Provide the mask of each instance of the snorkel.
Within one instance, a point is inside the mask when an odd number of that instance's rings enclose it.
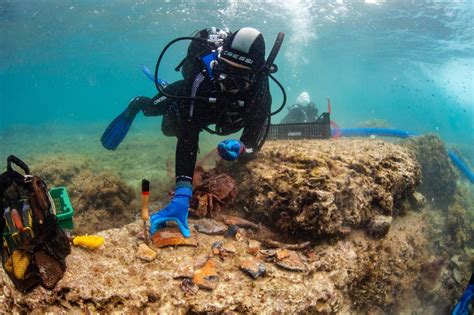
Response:
[[[274,63],[282,44],[284,37],[284,32],[279,32],[272,49],[264,65],[256,73],[256,75],[263,72],[263,74],[269,76],[278,86],[282,92],[283,96],[283,101],[281,106],[276,111],[271,113],[272,116],[280,112],[285,106],[287,98],[286,93],[281,83],[272,75],[278,71],[278,67]],[[203,38],[187,36],[188,37],[180,37],[171,41],[164,47],[157,60],[155,68],[154,78],[158,78],[159,68],[164,55],[169,48],[170,47],[177,42],[187,40],[205,42],[209,47],[211,51],[217,49],[219,46],[219,39],[212,37],[207,39]],[[160,93],[166,97],[174,99],[184,99],[192,101],[202,101],[210,103],[216,103],[217,99],[213,97],[191,96],[177,95],[173,95],[166,92],[162,84],[159,83],[158,80],[153,80],[158,91]],[[207,70],[211,79],[213,80],[211,70],[207,66]],[[215,50],[211,53],[215,54]],[[205,58],[209,55],[207,55],[202,58]]]

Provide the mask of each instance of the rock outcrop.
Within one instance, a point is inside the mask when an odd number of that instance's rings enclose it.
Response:
[[[440,207],[445,208],[453,201],[456,188],[456,182],[458,178],[448,156],[446,148],[444,144],[438,136],[434,135],[427,135],[409,139],[405,145],[408,148],[415,154],[417,160],[420,164],[422,169],[422,180],[418,190],[431,202]]]
[[[473,224],[453,217],[466,212],[458,210],[466,206],[460,199],[446,211],[423,205],[422,196],[412,194],[420,180],[420,167],[409,151],[397,145],[377,140],[358,140],[283,142],[267,143],[258,159],[239,166],[221,163],[218,168],[234,174],[239,184],[238,202],[222,210],[238,216],[246,216],[251,222],[224,213],[218,220],[191,221],[193,246],[164,247],[154,238],[150,246],[157,256],[142,246],[143,224],[140,220],[122,227],[99,232],[107,240],[102,248],[94,251],[75,247],[67,258],[67,269],[64,277],[51,292],[39,287],[27,295],[17,292],[4,272],[0,270],[0,312],[52,313],[67,312],[179,313],[241,313],[260,314],[283,313],[409,313],[428,314],[447,313],[467,281],[474,263],[472,239]],[[285,233],[293,236],[296,245],[277,237]],[[411,211],[409,200],[419,200],[419,211]],[[229,229],[222,236],[222,223]],[[452,236],[446,237],[446,231],[455,231]],[[94,192],[85,190],[83,198]],[[219,234],[208,233],[218,230]]]
[[[407,200],[414,192],[420,181],[420,168],[413,154],[401,146],[379,140],[371,141],[365,140],[340,139],[319,141],[312,140],[295,142],[285,141],[267,142],[257,159],[252,160],[245,164],[233,165],[222,163],[219,167],[236,177],[239,189],[237,208],[246,209],[248,216],[270,225],[287,234],[305,234],[311,237],[317,237],[348,233],[346,229],[366,227],[377,215],[392,216],[405,211]]]

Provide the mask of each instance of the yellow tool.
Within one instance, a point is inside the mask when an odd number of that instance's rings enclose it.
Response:
[[[144,231],[144,238],[146,245],[149,242],[147,226],[147,222],[149,218],[149,192],[150,184],[148,180],[144,179],[142,181],[142,198],[141,217],[142,221],[143,219]]]
[[[104,242],[106,240],[101,236],[88,235],[84,236],[76,236],[73,240],[73,245],[85,247],[89,249],[96,249],[100,247]]]

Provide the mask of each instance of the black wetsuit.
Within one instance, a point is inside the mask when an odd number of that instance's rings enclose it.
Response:
[[[287,114],[280,122],[281,124],[290,123],[306,123],[315,122],[318,118],[318,110],[315,104],[311,102],[311,103],[305,106],[300,104],[294,104],[288,107],[289,112]]]
[[[243,129],[240,141],[244,143],[247,149],[251,149],[255,154],[263,144],[267,128],[270,121],[271,103],[271,96],[269,90],[268,77],[262,75],[252,89],[241,94],[228,94],[219,92],[214,83],[207,79],[202,82],[196,92],[196,96],[213,97],[217,99],[217,103],[210,103],[203,101],[192,101],[188,99],[174,99],[165,97],[160,93],[153,98],[137,97],[131,102],[137,102],[146,116],[154,116],[163,115],[162,132],[168,136],[177,136],[178,140],[176,151],[176,181],[192,181],[198,149],[199,134],[204,128],[214,124],[219,133],[227,135]],[[191,96],[192,83],[182,80],[168,85],[164,90],[170,95]]]

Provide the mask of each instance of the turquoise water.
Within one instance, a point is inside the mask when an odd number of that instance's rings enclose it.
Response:
[[[178,36],[186,36],[198,29],[211,26],[229,27],[232,31],[244,26],[252,26],[262,31],[266,40],[268,53],[278,31],[285,32],[286,38],[277,61],[280,70],[277,76],[286,87],[290,105],[302,91],[308,91],[320,110],[326,109],[326,98],[331,99],[334,120],[342,127],[355,127],[368,120],[382,119],[391,127],[424,133],[437,133],[450,146],[457,146],[467,158],[474,162],[473,138],[474,132],[474,13],[472,1],[454,1],[450,2],[426,1],[239,1],[15,1],[1,0],[0,6],[0,135],[11,144],[13,135],[45,127],[69,125],[68,134],[97,133],[97,142],[106,124],[128,104],[129,99],[137,95],[155,95],[154,85],[141,73],[139,66],[142,62],[153,69],[158,54],[166,43]],[[184,55],[186,44],[180,42],[165,58],[161,73],[164,79],[172,81],[180,77],[173,69]],[[157,126],[159,119],[142,119],[135,122],[132,133],[147,125]],[[278,107],[282,96],[277,87],[273,86],[274,108]],[[48,137],[65,136],[60,127],[50,129]],[[284,111],[272,121],[279,122]]]

